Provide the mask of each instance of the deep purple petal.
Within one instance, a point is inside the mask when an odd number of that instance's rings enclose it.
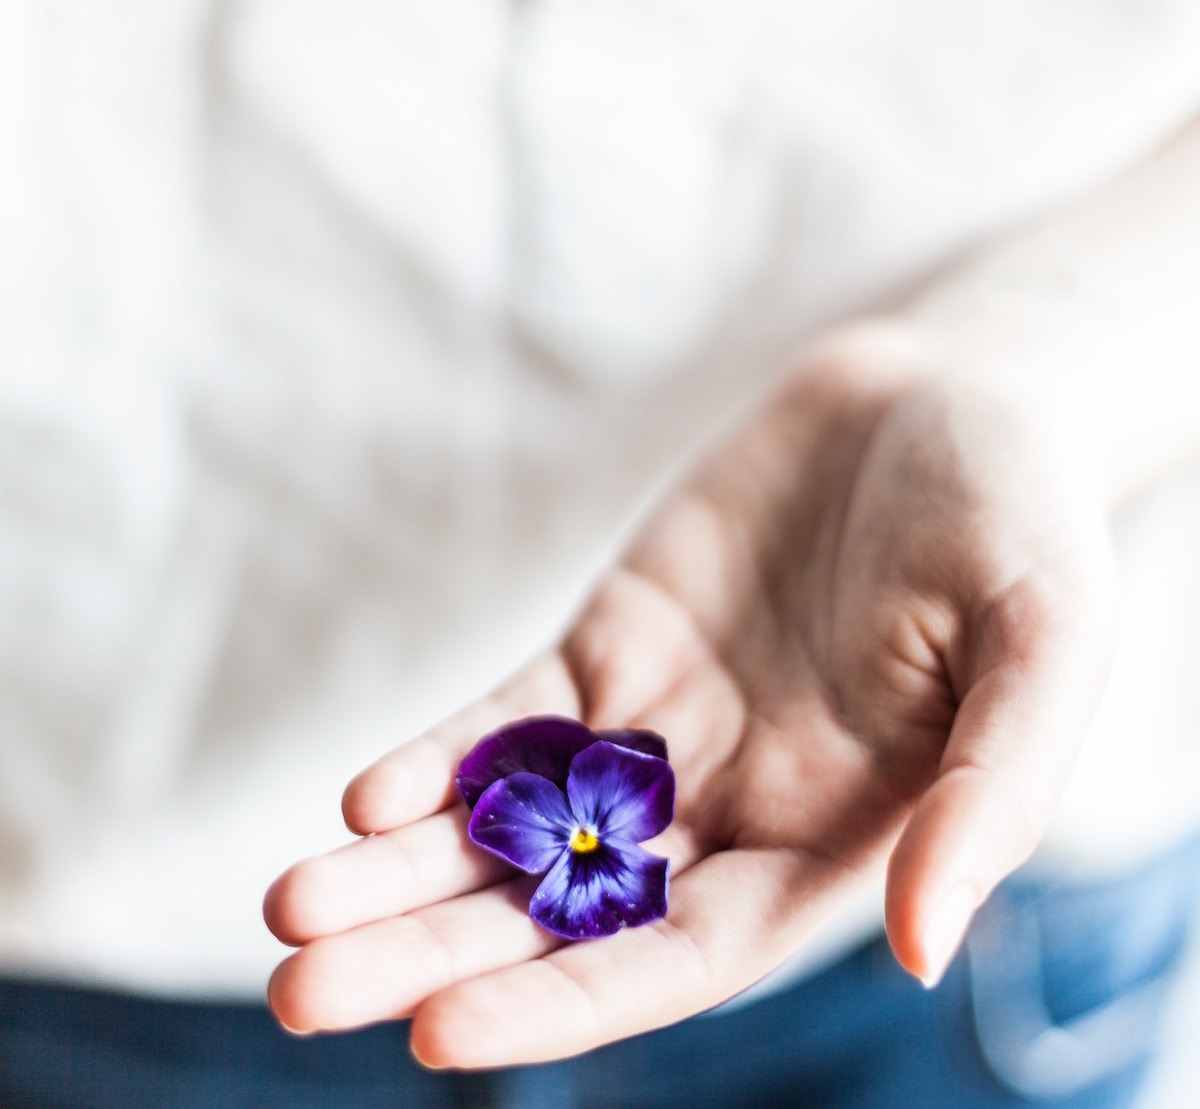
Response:
[[[461,762],[456,779],[457,789],[470,808],[474,808],[483,792],[494,782],[517,772],[535,773],[553,782],[561,789],[565,789],[570,764],[575,755],[595,742],[595,734],[578,721],[558,716],[538,716],[523,719],[507,725],[485,736]]]
[[[530,902],[529,915],[543,927],[568,939],[595,938],[612,934],[624,927],[640,925],[665,916],[667,908],[668,860],[651,854],[632,843],[610,839],[594,852],[585,855],[567,850],[542,881]]]
[[[577,755],[571,765],[567,783],[567,790],[571,811],[577,820],[595,826],[602,842],[607,842],[613,837],[637,843],[658,834],[666,828],[673,816],[675,782],[673,770],[664,760],[603,742],[598,742]]]
[[[500,856],[530,874],[542,873],[550,869],[561,854],[566,851],[573,822],[566,798],[560,789],[547,779],[534,773],[520,772],[491,784],[479,799],[469,821],[468,834],[474,842]]]
[[[593,733],[597,740],[610,742],[619,746],[638,751],[664,760],[668,758],[666,741],[658,734],[648,729],[601,729]]]

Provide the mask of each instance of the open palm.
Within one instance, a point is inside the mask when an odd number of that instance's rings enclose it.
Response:
[[[343,806],[349,826],[368,838],[290,869],[267,894],[266,919],[280,939],[300,946],[271,979],[270,1002],[288,1028],[329,1030],[412,1014],[414,1051],[433,1065],[492,1066],[559,1057],[690,1015],[733,995],[785,960],[865,875],[889,858],[887,928],[900,962],[927,980],[940,974],[974,907],[1033,849],[1050,816],[1107,671],[1111,578],[1104,528],[1053,446],[1004,405],[928,379],[873,374],[843,356],[814,360],[656,514],[620,567],[604,580],[560,648],[532,663],[502,690],[364,771],[348,788]],[[508,719],[550,711],[577,716],[594,727],[647,726],[667,737],[678,785],[675,823],[647,847],[671,857],[670,910],[666,919],[598,941],[569,945],[530,922],[525,910],[536,883],[474,847],[464,835],[467,812],[451,788],[456,764],[482,734]]]

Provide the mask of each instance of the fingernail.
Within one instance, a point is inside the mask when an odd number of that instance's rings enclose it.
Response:
[[[410,1053],[415,1061],[422,1069],[432,1072],[438,1072],[451,1069],[444,1064],[439,1064],[427,1062],[414,1052],[410,1047]]]
[[[317,1030],[301,1030],[292,1028],[276,1018],[277,1021],[282,1029],[291,1036],[298,1038],[305,1038],[315,1035]]]
[[[940,902],[927,923],[922,938],[922,946],[926,971],[920,978],[925,987],[931,989],[939,983],[961,943],[978,902],[975,892],[968,884],[959,884],[951,889]]]

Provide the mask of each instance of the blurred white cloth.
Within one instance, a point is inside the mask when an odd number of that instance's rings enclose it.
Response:
[[[652,492],[764,385],[779,360],[814,328],[896,292],[979,237],[1080,192],[1142,156],[1200,107],[1200,7],[1190,0],[709,0],[0,0],[0,966],[191,995],[258,992],[280,950],[259,922],[263,889],[288,862],[343,841],[337,797],[351,773],[500,678],[556,633]],[[1173,689],[1196,669],[1194,633],[1165,650]],[[1155,551],[1188,514],[1194,551],[1196,497],[1155,516]],[[1144,664],[1110,711],[1120,719],[1164,674]],[[1077,807],[1079,829],[1106,805],[1103,779]],[[1176,715],[1170,740],[1193,742],[1195,714]],[[1150,809],[1156,757],[1141,757]]]

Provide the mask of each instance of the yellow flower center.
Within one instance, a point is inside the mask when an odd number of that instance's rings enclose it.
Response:
[[[569,845],[572,851],[578,854],[586,854],[595,851],[600,844],[594,830],[580,825],[574,831],[570,839]]]

